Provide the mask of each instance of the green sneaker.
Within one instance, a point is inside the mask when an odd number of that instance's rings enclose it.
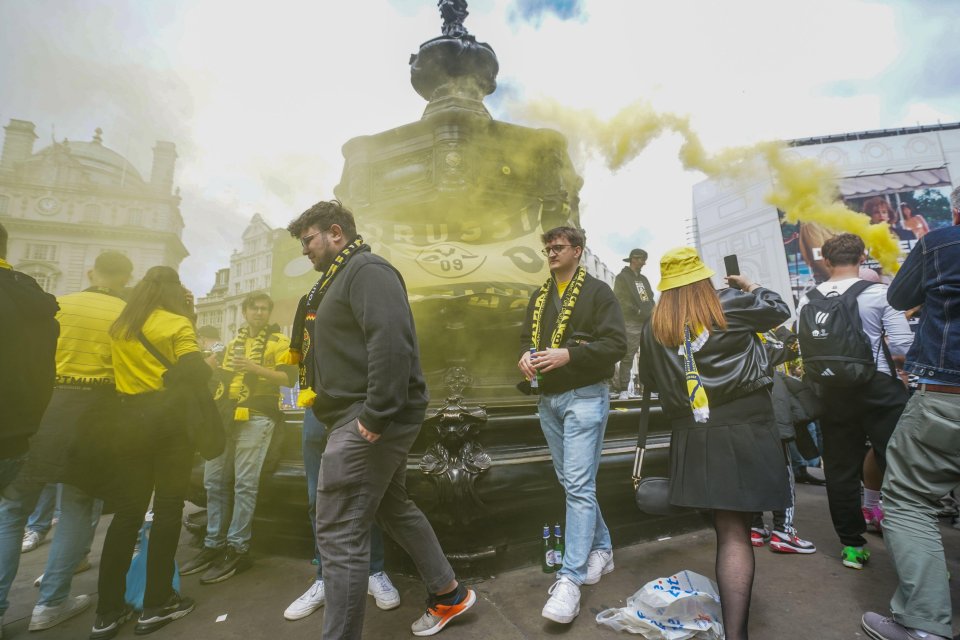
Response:
[[[870,555],[870,551],[865,548],[858,548],[851,546],[846,546],[842,551],[841,556],[843,565],[849,568],[860,570],[869,559]]]

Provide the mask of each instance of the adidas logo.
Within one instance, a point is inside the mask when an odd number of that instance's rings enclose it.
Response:
[[[829,368],[827,368],[822,371],[820,375],[824,377],[828,377],[837,375]]]

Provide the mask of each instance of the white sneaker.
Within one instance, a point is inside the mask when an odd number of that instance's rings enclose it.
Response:
[[[69,597],[60,604],[54,606],[38,605],[34,607],[28,629],[32,632],[51,628],[86,610],[91,605],[91,598],[86,595],[79,595],[73,598]]]
[[[325,604],[325,590],[323,580],[316,580],[313,585],[284,611],[284,618],[291,621],[298,620],[307,617]]]
[[[21,552],[24,553],[32,551],[39,547],[45,536],[33,531],[27,530],[24,534],[21,547]]]
[[[400,596],[398,591],[394,586],[385,572],[382,571],[370,576],[368,580],[368,595],[372,595],[375,598],[376,604],[381,610],[390,610],[396,608],[400,605]]]
[[[613,571],[615,567],[613,560],[612,550],[592,550],[588,557],[586,577],[584,580],[584,584],[593,585],[600,581],[601,576],[609,573]]]
[[[571,623],[580,611],[580,587],[565,576],[561,576],[550,588],[547,592],[551,595],[541,612],[543,617],[556,622],[564,624]]]

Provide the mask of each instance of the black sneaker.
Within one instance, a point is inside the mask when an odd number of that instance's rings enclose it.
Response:
[[[248,552],[244,553],[239,553],[232,547],[228,545],[225,551],[219,559],[200,577],[200,584],[212,584],[222,582],[245,570],[250,567],[252,563]]]
[[[133,608],[126,606],[121,610],[103,614],[97,613],[90,636],[90,640],[104,640],[115,637],[118,633],[121,627],[133,614]]]
[[[224,555],[224,548],[212,548],[204,547],[198,554],[184,563],[179,569],[179,574],[182,576],[191,575],[206,570],[220,558]]]
[[[174,592],[163,606],[145,608],[136,625],[134,631],[135,635],[145,635],[153,632],[172,622],[189,614],[195,607],[194,601],[188,597],[181,597],[178,593]]]

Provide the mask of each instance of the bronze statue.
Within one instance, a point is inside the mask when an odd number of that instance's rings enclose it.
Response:
[[[442,29],[442,35],[449,37],[462,37],[469,34],[463,24],[463,22],[469,13],[467,9],[467,0],[438,0],[438,5],[442,17],[444,21]]]

